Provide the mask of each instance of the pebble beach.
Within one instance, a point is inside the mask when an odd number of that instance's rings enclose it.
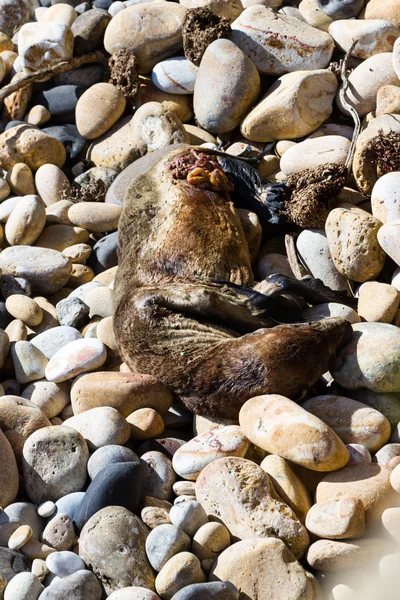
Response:
[[[0,600],[398,600],[400,585],[400,0],[0,0]]]

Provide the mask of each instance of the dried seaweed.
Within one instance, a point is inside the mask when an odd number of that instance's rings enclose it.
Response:
[[[139,78],[137,58],[131,50],[121,49],[112,54],[108,62],[109,72],[110,70],[109,82],[119,89],[123,94],[126,99],[130,102],[134,100],[139,90]]]
[[[400,134],[392,131],[387,134],[384,133],[383,130],[379,130],[378,135],[369,142],[367,146],[367,150],[370,156],[372,162],[375,166],[380,175],[400,170]]]

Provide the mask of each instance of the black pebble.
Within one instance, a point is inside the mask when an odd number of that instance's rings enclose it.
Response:
[[[91,256],[87,262],[88,266],[93,269],[96,275],[112,267],[117,266],[118,262],[117,249],[118,251],[118,232],[116,231],[102,238],[94,245]]]
[[[42,131],[59,140],[64,146],[66,150],[68,160],[75,160],[83,151],[88,142],[79,133],[75,125],[69,124],[64,125],[58,125],[45,128]]]
[[[82,501],[75,513],[74,520],[76,527],[80,531],[88,520],[96,513],[103,508],[110,506],[121,506],[129,510],[135,514],[140,514],[140,505],[144,490],[144,475],[142,466],[138,463],[128,462],[110,464],[98,473],[90,484]]]
[[[31,106],[34,106],[38,104],[46,107],[52,115],[51,122],[65,124],[75,123],[75,110],[78,100],[85,90],[84,88],[73,85],[60,85],[35,94],[31,102]]]

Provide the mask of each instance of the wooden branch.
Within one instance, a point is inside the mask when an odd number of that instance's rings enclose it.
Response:
[[[347,74],[347,64],[351,54],[359,40],[358,39],[353,41],[351,46],[347,53],[346,53],[341,65],[341,77],[343,84],[342,88],[339,93],[343,107],[349,112],[354,122],[354,130],[350,147],[346,159],[345,165],[349,171],[351,170],[355,149],[356,143],[361,130],[361,123],[359,115],[353,106],[348,102],[346,97],[349,86],[349,82]]]
[[[55,76],[87,64],[105,62],[106,58],[103,52],[99,51],[96,51],[91,53],[73,58],[59,63],[58,64],[39,71],[27,74],[26,76],[17,81],[12,82],[0,89],[0,103],[8,96],[13,93],[20,90],[33,83],[47,81]]]

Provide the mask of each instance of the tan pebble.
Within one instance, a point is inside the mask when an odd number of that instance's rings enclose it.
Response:
[[[271,454],[263,459],[260,466],[270,477],[276,492],[282,499],[295,513],[301,522],[304,523],[307,514],[311,506],[311,502],[309,494],[306,488],[300,479],[291,469],[289,465],[284,459],[279,456]]]
[[[11,446],[17,462],[18,468],[20,470],[22,469],[23,447],[24,447],[25,439],[21,434],[14,430],[5,431],[5,435]]]
[[[74,414],[71,403],[70,405],[69,403],[62,411],[60,415],[63,421],[73,416],[74,416]]]
[[[5,330],[0,329],[0,369],[2,368],[4,364],[8,354],[10,347],[10,339],[7,331]]]
[[[52,204],[46,208],[46,222],[49,224],[55,224],[72,225],[68,215],[69,208],[74,204],[67,200],[61,200]]]
[[[169,510],[162,508],[149,506],[142,509],[141,514],[141,518],[146,525],[151,529],[153,529],[160,525],[165,524],[170,524],[171,522],[169,516]]]
[[[265,180],[271,175],[279,170],[279,158],[274,155],[268,155],[263,157],[257,166],[257,169],[263,179]]]
[[[36,241],[36,246],[46,248],[53,249],[61,252],[66,248],[74,244],[87,242],[89,238],[89,234],[87,230],[79,227],[61,224],[56,224],[46,227]]]
[[[215,560],[221,552],[227,548],[230,544],[230,535],[228,529],[223,524],[210,522],[205,524],[199,528],[193,538],[192,548],[192,552],[198,557],[200,561],[211,559]]]
[[[279,140],[276,145],[275,147],[275,151],[277,155],[279,158],[283,156],[286,151],[293,146],[297,144],[295,143],[298,143],[290,140]]]
[[[8,541],[8,547],[12,550],[18,550],[24,546],[29,540],[32,536],[32,529],[27,525],[21,525],[11,536]]]
[[[341,135],[327,135],[314,138],[308,138],[300,142],[294,147],[288,149],[281,158],[280,167],[283,174],[283,181],[285,176],[293,175],[306,169],[315,169],[323,166],[328,163],[345,164],[350,145],[350,141],[345,137]],[[278,173],[276,176],[277,181],[280,181],[282,176]]]
[[[37,335],[41,333],[59,325],[56,310],[54,305],[50,303],[47,299],[41,296],[35,296],[34,300],[39,306],[42,310],[43,315],[43,319],[39,325],[33,327],[34,333]]]
[[[382,523],[385,529],[398,544],[400,541],[400,507],[388,507],[382,514]]]
[[[19,294],[15,294],[8,297],[6,301],[6,309],[11,316],[22,321],[27,325],[32,326],[39,325],[43,318],[43,312],[36,302],[27,296]]]
[[[355,497],[362,501],[365,511],[366,522],[367,526],[380,522],[382,514],[388,507],[400,506],[400,498],[391,486],[390,480],[391,468],[373,463],[351,465],[346,467],[340,471],[327,474],[317,486],[316,495],[316,502],[321,504],[345,496]]]
[[[32,562],[31,572],[38,577],[39,581],[43,581],[46,576],[49,572],[49,570],[46,564],[46,561],[42,559],[34,559]]]
[[[365,11],[365,19],[382,19],[388,21],[392,23],[398,27],[400,27],[400,0],[388,0],[383,3],[379,0],[370,0],[367,4]]]
[[[36,171],[42,165],[49,163],[62,167],[66,158],[66,152],[62,143],[37,128],[27,125],[18,125],[10,129],[0,135],[0,167],[7,170],[17,163],[25,162],[31,169]]]
[[[393,488],[396,492],[400,493],[400,465],[397,465],[392,471],[390,477],[390,482]]]
[[[185,124],[184,128],[190,136],[190,144],[195,145],[199,145],[205,143],[212,143],[217,144],[217,140],[212,134],[205,130],[200,127],[190,124]]]
[[[56,426],[61,425],[63,424],[63,420],[61,418],[57,417],[53,417],[50,419],[51,425]]]
[[[69,210],[68,213],[69,218],[73,224],[84,228],[92,232],[102,233],[111,231],[117,228],[119,219],[121,213],[122,207],[114,204],[107,204],[95,202],[82,202],[73,205]]]
[[[105,318],[106,317],[112,316],[113,311],[112,298],[113,297],[112,290],[106,287],[99,287],[90,291],[87,295],[85,299],[85,303],[89,306],[90,311],[89,315],[90,317],[97,316]]]
[[[73,7],[65,3],[58,3],[49,7],[40,18],[38,22],[50,22],[60,24],[71,28],[71,26],[78,16],[78,14]]]
[[[296,557],[302,557],[309,543],[308,535],[305,528],[297,518],[295,514],[279,497],[275,491],[268,475],[255,463],[240,457],[228,457],[215,460],[206,466],[201,472],[196,483],[196,496],[198,501],[202,506],[211,520],[217,519],[224,523],[234,538],[243,539],[273,535],[283,540]]]
[[[23,163],[17,163],[8,171],[6,179],[11,188],[14,193],[21,196],[30,195],[34,195],[36,191],[35,188],[33,176],[31,169],[27,165]]]
[[[170,600],[178,591],[187,586],[196,583],[202,583],[206,581],[205,575],[201,568],[200,562],[196,556],[189,552],[180,552],[168,560],[156,577],[155,586],[157,593],[165,600]]]
[[[329,212],[325,226],[330,252],[336,268],[343,275],[355,281],[362,283],[377,276],[382,270],[385,260],[385,254],[378,242],[377,235],[382,223],[365,211],[352,205],[344,205]]]
[[[195,482],[191,481],[181,480],[183,481],[178,481],[174,483],[173,488],[173,490],[176,496],[185,495],[195,495]]]
[[[77,264],[84,264],[89,257],[92,251],[91,246],[85,243],[78,243],[70,246],[62,250],[62,254],[68,258],[72,263]]]
[[[200,415],[194,415],[193,430],[194,435],[199,435],[213,430],[214,429],[220,428],[231,425],[238,425],[237,421],[230,419],[226,419],[215,417],[208,417]]]
[[[377,117],[378,116],[386,114],[400,114],[400,87],[393,85],[385,85],[378,89],[377,98],[377,105],[375,113]]]
[[[95,275],[92,269],[86,265],[78,264],[73,263],[72,266],[71,275],[66,285],[70,288],[75,289],[80,286],[93,280]]]
[[[2,201],[6,199],[9,195],[11,190],[9,185],[6,180],[5,180],[2,178],[0,178],[0,201]]]
[[[53,547],[58,551],[70,550],[75,542],[75,532],[73,523],[71,519],[68,515],[61,513],[57,513],[49,522],[46,526],[42,534],[42,541],[49,546]]]
[[[7,221],[5,228],[6,239],[11,246],[23,245],[28,246],[34,243],[40,235],[45,225],[46,219],[45,206],[41,199],[35,195],[27,195],[22,197],[13,209]]]
[[[6,50],[1,52],[0,51],[0,56],[3,62],[3,63],[5,70],[5,77],[10,76],[11,73],[13,68],[14,63],[18,57],[18,54],[15,52],[10,50]]]
[[[85,139],[94,139],[99,137],[105,133],[117,122],[124,112],[126,104],[125,98],[121,91],[110,83],[96,83],[87,89],[79,99],[76,106],[76,125],[79,132]]]
[[[78,414],[98,406],[110,406],[117,409],[125,418],[139,408],[153,408],[161,414],[165,414],[172,404],[172,394],[164,385],[156,380],[153,376],[139,374],[102,371],[83,375],[74,381],[71,390],[71,400],[74,414]]]
[[[235,543],[222,552],[215,563],[210,575],[210,581],[230,581],[240,590],[243,598],[251,598],[259,600],[316,600],[313,593],[313,586],[305,570],[289,551],[282,540],[271,537],[258,537]]]
[[[142,408],[130,414],[126,419],[131,428],[131,439],[144,440],[156,437],[162,434],[164,430],[164,422],[160,414],[152,408]]]
[[[0,427],[5,430],[14,430],[26,439],[38,429],[49,426],[50,422],[40,408],[32,402],[21,397],[12,395],[6,395],[1,397],[0,410]]]
[[[344,496],[343,497],[320,504],[314,504],[310,509],[306,518],[306,526],[309,531],[318,537],[330,539],[336,539],[359,538],[364,534],[365,526],[365,515],[362,501],[354,497]]]
[[[333,395],[324,395],[311,398],[302,404],[303,408],[323,421],[340,437],[345,444],[360,444],[366,447],[369,451],[374,452],[378,450],[386,443],[390,436],[391,432],[391,427],[389,421],[384,415],[373,408],[358,401],[343,396]]]
[[[32,538],[21,548],[22,555],[23,553],[27,558],[31,560],[38,559],[44,560],[52,553],[57,551],[55,549]]]
[[[237,209],[249,250],[251,262],[255,261],[260,248],[262,233],[262,228],[258,216],[253,212],[246,209],[239,208]]]
[[[90,450],[92,451],[100,447],[112,444],[124,445],[130,437],[130,427],[126,420],[115,409],[105,406],[91,409],[85,412],[65,420],[63,425],[74,429],[83,435],[87,443]]]
[[[265,395],[250,399],[243,406],[239,415],[239,422],[244,433],[250,441],[267,451],[302,465],[312,470],[323,471],[333,471],[344,466],[348,460],[348,452],[344,444],[334,432],[322,421],[299,406],[289,399],[279,395]]]
[[[316,0],[302,0],[298,7],[300,14],[308,24],[322,31],[328,32],[330,26],[332,22],[332,18],[319,9],[315,1]]]
[[[388,284],[377,282],[367,282],[362,284],[359,289],[359,295],[357,311],[360,317],[367,321],[387,323],[391,323],[395,317],[399,308],[400,300],[400,294],[396,288]]]
[[[2,459],[2,467],[0,471],[0,506],[5,507],[14,502],[18,492],[19,484],[18,470],[16,460],[11,445],[4,434],[0,429],[0,451]]]
[[[193,115],[193,108],[189,100],[190,96],[171,94],[158,89],[149,78],[141,77],[139,78],[140,84],[139,91],[135,101],[136,106],[139,107],[148,102],[159,102],[167,110],[173,113],[182,123],[186,123],[192,119]]]
[[[21,319],[16,319],[11,321],[7,327],[5,331],[9,338],[10,342],[25,341],[27,338],[27,330],[26,326]]]
[[[35,105],[29,112],[26,119],[28,124],[34,125],[39,127],[43,125],[51,119],[51,114],[45,106],[39,105]]]
[[[116,276],[118,268],[118,266],[116,266],[108,269],[97,275],[94,279],[94,281],[101,283],[106,286],[110,285],[114,280]]]
[[[110,316],[100,320],[96,330],[96,335],[98,339],[104,343],[107,348],[113,352],[117,352],[118,349],[114,333],[113,324],[113,317]]]
[[[381,539],[368,538],[351,542],[328,540],[320,540],[311,545],[307,554],[307,560],[311,567],[319,571],[325,571],[329,572],[343,569],[365,565],[368,561],[383,555],[388,548],[388,543]]]
[[[56,164],[46,163],[41,166],[37,171],[35,177],[35,183],[37,192],[47,207],[57,202],[68,198],[63,198],[63,193],[69,194],[70,186],[68,179],[62,170]]]

